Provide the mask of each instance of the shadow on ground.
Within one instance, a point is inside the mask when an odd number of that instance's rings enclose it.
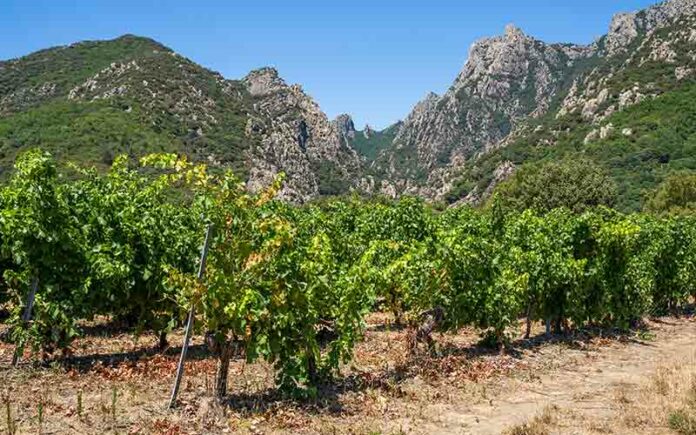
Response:
[[[315,398],[307,399],[292,398],[273,388],[254,393],[241,392],[228,395],[224,403],[229,408],[247,415],[263,414],[290,404],[309,413],[324,413],[336,415],[347,411],[342,403],[342,395],[379,388],[384,393],[398,396],[402,394],[401,383],[423,373],[428,365],[435,367],[430,373],[436,372],[441,369],[440,363],[451,357],[460,357],[464,364],[472,364],[485,359],[500,356],[500,350],[496,347],[488,347],[477,344],[463,345],[448,344],[440,347],[434,354],[422,352],[409,358],[401,365],[375,372],[355,373],[338,378],[319,387]],[[652,346],[648,339],[639,338],[650,331],[645,324],[638,324],[630,330],[611,329],[596,327],[579,330],[573,330],[558,334],[548,334],[542,333],[526,339],[514,340],[508,345],[502,358],[514,359],[518,360],[522,358],[525,350],[534,350],[550,344],[558,344],[581,350],[589,349],[588,345],[598,338],[625,343],[632,343],[644,346]],[[656,323],[676,324],[663,319],[654,319]],[[440,375],[447,374],[441,371]]]
[[[224,404],[230,408],[239,412],[252,415],[261,414],[290,405],[309,413],[341,414],[347,411],[341,399],[345,394],[377,389],[387,394],[398,396],[403,393],[401,386],[404,381],[426,373],[433,376],[446,376],[446,368],[455,368],[493,360],[501,354],[499,348],[484,346],[478,343],[470,344],[445,343],[432,352],[422,349],[395,366],[372,372],[358,372],[335,378],[319,386],[315,394],[310,397],[299,398],[283,393],[277,389],[268,389],[256,392],[233,392],[226,397]],[[566,331],[560,334],[539,334],[527,339],[518,339],[509,343],[502,358],[520,360],[526,351],[537,349],[550,344],[560,344],[576,349],[586,349],[591,342],[598,338],[615,341],[649,346],[649,330],[645,324],[637,324],[630,330],[611,329],[596,327]],[[175,358],[181,353],[181,346],[169,347],[162,352],[157,345],[128,352],[105,354],[94,354],[53,359],[43,363],[44,366],[59,364],[67,369],[73,369],[79,372],[88,372],[96,366],[116,367],[160,354]],[[187,360],[203,360],[215,357],[205,344],[197,344],[189,347]],[[116,324],[106,324],[85,330],[86,335],[118,334],[124,333],[122,327]],[[394,325],[372,325],[369,331],[395,331]],[[653,322],[668,325],[677,324],[669,319],[657,318]],[[679,315],[693,316],[693,308],[689,307]],[[454,357],[454,366],[450,365]]]

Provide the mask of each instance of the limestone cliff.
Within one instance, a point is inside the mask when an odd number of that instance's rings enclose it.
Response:
[[[471,47],[468,60],[448,91],[440,97],[432,93],[415,106],[404,122],[394,141],[393,147],[385,152],[378,163],[386,175],[388,191],[415,193],[437,198],[442,196],[449,188],[447,181],[453,169],[480,153],[484,153],[506,138],[519,122],[530,117],[538,117],[546,112],[552,100],[562,88],[564,81],[576,62],[591,55],[591,48],[567,44],[546,44],[527,35],[513,25],[508,25],[503,35],[480,40]]]
[[[253,151],[248,184],[252,190],[265,185],[279,172],[286,172],[287,179],[280,197],[299,202],[304,202],[320,194],[341,193],[334,190],[345,189],[354,183],[353,178],[358,174],[360,162],[356,153],[347,144],[347,139],[355,135],[353,124],[349,117],[344,116],[333,122],[321,111],[317,103],[305,93],[299,85],[287,85],[274,68],[262,68],[247,75],[242,82],[252,97],[254,114],[249,120],[246,132],[260,137],[260,146]]]

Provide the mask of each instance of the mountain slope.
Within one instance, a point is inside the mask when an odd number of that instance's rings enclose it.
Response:
[[[589,157],[607,169],[618,182],[621,209],[639,209],[644,193],[673,171],[684,169],[696,170],[693,136],[696,115],[692,106],[696,76],[696,0],[668,0],[638,12],[616,14],[606,35],[589,46],[543,43],[510,24],[502,35],[474,42],[466,63],[444,95],[428,94],[405,119],[382,131],[357,130],[349,114],[331,120],[299,85],[288,85],[273,68],[259,68],[240,80],[230,80],[185,58],[152,39],[128,35],[109,41],[91,41],[43,50],[18,59],[0,61],[0,178],[20,151],[36,145],[52,151],[59,159],[106,166],[116,154],[138,155],[162,151],[182,153],[216,167],[232,168],[253,190],[265,185],[280,171],[288,174],[280,198],[301,203],[320,196],[356,192],[394,196],[410,194],[451,202],[480,202],[519,167],[555,159]]]
[[[150,152],[166,151],[184,153],[197,160],[204,160],[215,166],[230,167],[254,189],[266,183],[278,172],[285,171],[289,176],[280,197],[301,202],[323,193],[340,193],[356,182],[353,177],[359,172],[359,158],[340,136],[337,126],[329,121],[313,100],[297,86],[287,86],[273,69],[264,69],[253,72],[242,80],[229,80],[183,57],[153,40],[131,35],[125,35],[110,41],[89,41],[40,51],[22,58],[0,63],[0,171],[8,169],[18,152],[29,147],[40,146],[50,150],[60,158],[93,164],[108,165],[115,154],[126,153],[135,156]]]
[[[0,152],[5,162],[13,158],[17,151],[32,146],[40,146],[50,149],[61,157],[94,163],[96,158],[108,165],[110,156],[119,153],[140,154],[144,152],[166,150],[183,152],[197,159],[213,158],[222,164],[228,164],[243,175],[247,171],[243,156],[252,143],[244,134],[249,103],[241,86],[197,65],[151,39],[126,35],[111,41],[86,42],[41,51],[19,59],[0,64],[0,124],[5,126],[2,130]],[[28,123],[34,128],[21,128]]]
[[[685,169],[696,170],[693,133],[696,123],[693,101],[696,75],[696,1],[673,0],[634,14],[621,14],[614,18],[609,34],[599,40],[593,47],[594,53],[584,70],[576,71],[571,85],[558,106],[544,117],[527,120],[502,143],[499,149],[484,154],[460,167],[460,174],[447,198],[452,202],[460,199],[477,200],[503,177],[495,176],[499,168],[577,156],[591,157],[606,168],[616,180],[619,187],[619,208],[633,210],[640,207],[645,194],[671,172]]]
[[[510,24],[502,36],[484,39],[475,43],[471,49],[468,61],[448,91],[441,97],[431,93],[416,105],[399,130],[391,149],[381,155],[378,163],[384,170],[387,178],[403,186],[404,191],[435,196],[441,195],[446,187],[439,178],[448,167],[471,158],[478,152],[485,151],[504,139],[523,118],[540,116],[545,113],[553,98],[564,85],[574,66],[590,55],[591,50],[580,46],[543,43],[528,36]]]
[[[690,95],[689,85],[693,82],[696,34],[696,0],[670,0],[636,13],[618,14],[612,21],[608,34],[586,47],[567,44],[546,44],[529,37],[513,26],[508,26],[504,35],[481,40],[473,45],[468,61],[448,91],[442,97],[432,94],[415,106],[389,148],[378,157],[376,164],[380,170],[381,191],[388,194],[414,193],[434,199],[475,202],[490,194],[496,183],[513,173],[519,164],[532,164],[542,158],[559,158],[570,149],[559,145],[567,141],[572,144],[572,153],[591,153],[590,147],[609,138],[609,131],[624,130],[611,125],[610,117],[635,105],[667,93],[674,93],[669,101],[682,100],[681,95]],[[623,196],[622,207],[630,209],[640,206],[640,191],[654,186],[670,168],[655,172],[641,165],[630,166],[631,150],[618,147],[595,156],[600,163],[609,168],[618,179]],[[644,125],[633,125],[630,137],[641,145],[643,152],[659,153],[660,137],[643,137]],[[687,139],[671,143],[674,153],[686,153],[690,146]],[[668,113],[654,113],[655,119],[669,118]],[[690,120],[679,118],[684,125],[688,130]]]

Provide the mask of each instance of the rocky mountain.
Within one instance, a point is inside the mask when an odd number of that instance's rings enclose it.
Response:
[[[565,84],[556,93],[543,116],[531,116],[521,120],[503,140],[489,144],[477,155],[456,169],[451,190],[445,197],[451,201],[462,200],[477,201],[491,191],[491,186],[514,171],[514,167],[551,159],[589,157],[606,167],[617,181],[620,191],[620,208],[638,209],[646,192],[672,171],[696,169],[696,161],[691,157],[693,152],[696,110],[690,102],[696,81],[696,0],[670,0],[638,12],[617,14],[613,19],[608,34],[585,49],[583,59],[566,72]]]
[[[114,40],[86,42],[44,50],[21,58],[0,63],[0,171],[8,169],[19,151],[28,147],[40,146],[67,160],[108,165],[115,154],[126,153],[136,156],[147,152],[170,151],[188,154],[194,159],[208,161],[211,165],[232,167],[254,189],[266,184],[281,170],[289,175],[280,197],[299,202],[324,194],[342,193],[355,183],[361,160],[348,144],[349,140],[338,121],[329,121],[317,104],[296,85],[287,85],[273,68],[255,70],[242,80],[229,80],[183,57],[153,40],[127,34]]]
[[[246,132],[260,137],[260,146],[253,150],[249,183],[252,188],[266,185],[280,171],[284,171],[288,177],[281,196],[296,201],[304,202],[321,194],[326,195],[345,193],[350,185],[355,184],[355,178],[359,173],[360,159],[353,149],[348,146],[348,142],[355,134],[352,121],[349,116],[343,115],[331,122],[313,99],[305,94],[299,85],[288,86],[273,68],[263,68],[250,73],[241,81],[253,99],[254,115],[250,117]]]
[[[501,35],[482,39],[471,46],[468,59],[444,95],[427,94],[405,119],[380,132],[368,126],[359,131],[348,114],[331,120],[299,85],[288,85],[274,68],[259,68],[240,80],[228,79],[193,62],[151,39],[128,35],[109,41],[91,41],[43,50],[18,59],[0,61],[0,175],[9,168],[18,151],[38,145],[67,160],[107,166],[119,152],[135,156],[154,151],[180,152],[218,167],[231,167],[254,190],[266,184],[281,170],[288,174],[281,198],[301,203],[320,196],[357,192],[394,196],[413,194],[450,202],[479,202],[519,167],[551,159],[589,157],[606,167],[619,184],[623,209],[639,208],[644,192],[674,170],[696,170],[696,110],[691,103],[696,82],[696,0],[668,0],[641,11],[615,15],[606,35],[588,46],[544,43],[510,24]]]
[[[437,197],[443,195],[447,186],[441,181],[448,167],[467,160],[479,152],[488,150],[507,137],[520,121],[529,117],[538,117],[546,112],[552,99],[562,88],[569,73],[575,65],[591,55],[591,49],[574,45],[546,44],[526,35],[513,25],[509,25],[503,35],[478,41],[471,48],[468,61],[447,92],[441,96],[431,93],[415,106],[401,127],[390,150],[381,156],[377,164],[383,168],[388,180],[395,180],[397,190]]]
[[[363,180],[363,186],[388,195],[414,194],[454,202],[476,202],[490,194],[496,184],[512,174],[518,165],[532,163],[551,154],[558,158],[562,157],[559,151],[549,151],[565,136],[582,136],[579,142],[572,142],[573,152],[587,152],[583,148],[610,137],[617,127],[606,121],[613,114],[669,92],[683,92],[693,80],[696,32],[696,0],[669,0],[638,12],[617,14],[612,20],[608,33],[591,45],[548,44],[529,36],[513,25],[507,26],[503,35],[483,39],[473,44],[466,63],[448,90],[441,96],[431,93],[416,105],[398,129],[391,144],[375,158]],[[626,203],[635,206],[637,193]],[[628,127],[617,130],[628,136]],[[635,131],[631,131],[634,141],[640,140]],[[531,153],[532,146],[545,147]],[[665,174],[652,174],[656,181]],[[563,153],[572,152],[570,143]]]

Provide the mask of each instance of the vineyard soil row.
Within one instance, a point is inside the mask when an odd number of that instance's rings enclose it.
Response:
[[[165,406],[176,368],[178,344],[161,354],[155,350],[156,336],[148,334],[138,338],[111,328],[100,319],[89,325],[86,336],[75,341],[75,354],[61,365],[36,366],[25,362],[16,371],[10,368],[13,346],[0,343],[0,397],[10,404],[11,419],[20,433],[37,433],[41,423],[44,433],[92,433],[114,430],[118,433],[415,433],[512,433],[530,422],[561,433],[669,433],[667,420],[670,410],[658,407],[659,395],[649,395],[650,404],[641,392],[672,365],[693,370],[696,351],[696,322],[693,317],[665,318],[648,322],[648,330],[621,335],[555,337],[546,339],[542,323],[534,324],[530,341],[521,338],[525,325],[519,324],[520,335],[506,356],[477,346],[478,332],[466,329],[437,338],[443,348],[440,356],[413,358],[408,356],[405,331],[391,329],[391,315],[376,313],[369,316],[365,340],[357,345],[354,361],[342,367],[340,377],[315,401],[290,401],[279,398],[275,392],[273,368],[263,362],[248,364],[241,360],[232,360],[229,376],[231,394],[224,408],[209,399],[215,372],[215,358],[206,350],[201,336],[194,337],[181,394],[181,407],[171,412]],[[181,343],[183,330],[173,331],[171,344]],[[5,431],[8,420],[2,417],[0,431]],[[42,422],[38,421],[38,404],[42,404]],[[646,408],[656,415],[646,419]]]

